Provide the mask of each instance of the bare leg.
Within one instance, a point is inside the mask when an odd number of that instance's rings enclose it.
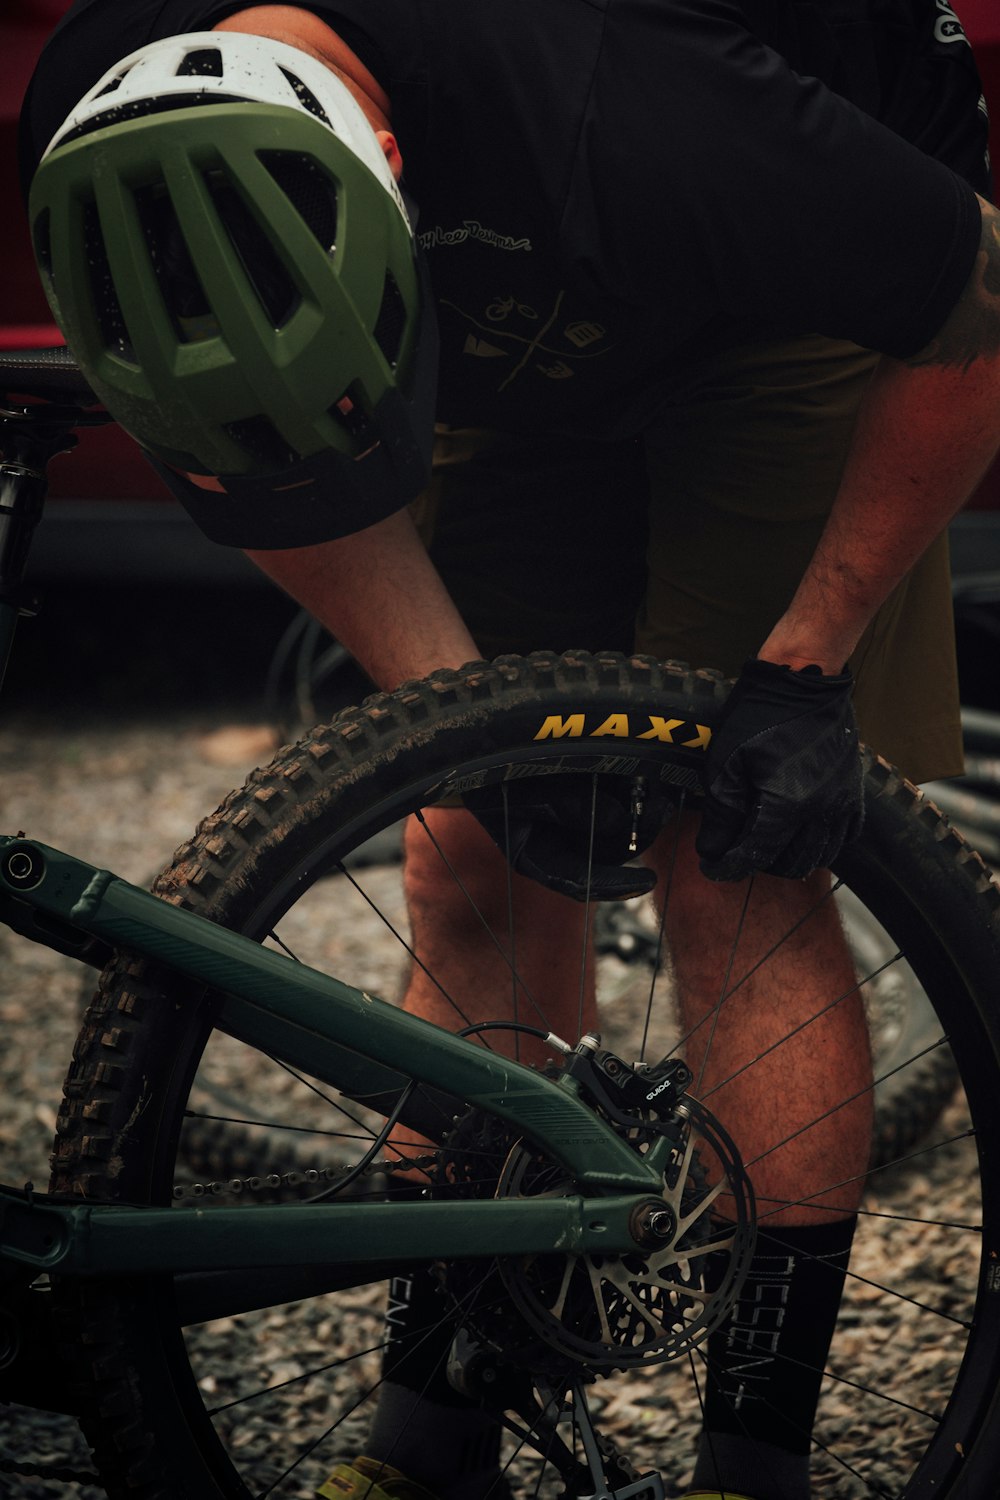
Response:
[[[749,886],[716,885],[701,878],[693,848],[694,822],[666,830],[649,862],[671,873],[664,912],[697,1092],[729,1128],[751,1172],[761,1215],[785,1237],[781,1257],[797,1318],[812,1330],[807,1354],[813,1380],[797,1360],[759,1359],[755,1317],[742,1325],[738,1308],[710,1340],[706,1422],[696,1469],[698,1486],[760,1494],[743,1476],[756,1473],[763,1455],[780,1500],[803,1500],[808,1491],[808,1434],[839,1295],[836,1270],[845,1261],[871,1133],[870,1070],[867,1030],[853,970],[824,873],[796,883],[759,877]],[[405,876],[414,945],[417,955],[406,1007],[452,1029],[466,1020],[513,1017],[545,1026],[572,1040],[595,1020],[592,965],[580,984],[581,957],[588,950],[585,909],[509,873],[507,864],[473,818],[458,809],[436,809],[407,827]],[[436,1408],[394,1372],[389,1375],[373,1440],[377,1448],[398,1426],[400,1412],[420,1411],[420,1434],[434,1418]],[[759,1396],[739,1372],[768,1368],[766,1396]],[[756,1398],[766,1420],[745,1427],[747,1405]],[[742,1413],[735,1437],[726,1420],[734,1407]],[[768,1324],[768,1351],[778,1352],[777,1331]],[[729,1339],[737,1359],[734,1372],[725,1364]],[[463,873],[464,889],[456,884],[448,866]],[[540,1057],[531,1047],[520,1049],[524,1061]],[[415,1305],[408,1318],[416,1330],[420,1314]],[[421,1462],[419,1449],[400,1464]],[[436,1401],[447,1395],[438,1378]],[[774,1251],[765,1233],[764,1255]]]
[[[711,883],[699,875],[693,841],[697,820],[686,819],[674,857],[676,834],[667,829],[657,851],[657,863],[674,871],[665,909],[666,934],[673,961],[685,1034],[691,1034],[685,1053],[698,1081],[697,1091],[730,1130],[753,1177],[759,1212],[772,1224],[823,1222],[856,1210],[869,1151],[872,1114],[870,1053],[863,1004],[825,871],[796,882],[758,875],[751,886]],[[850,1185],[822,1192],[840,1181]]]
[[[406,830],[404,880],[416,959],[405,999],[406,1008],[452,1031],[472,1021],[514,1020],[553,1031],[570,1041],[594,1023],[594,984],[590,958],[581,982],[581,959],[587,950],[585,909],[514,874],[476,820],[462,809],[443,807],[410,819]],[[366,1453],[393,1465],[447,1500],[470,1500],[507,1494],[500,1476],[499,1430],[486,1410],[454,1393],[444,1373],[454,1331],[438,1292],[427,1278],[416,1273],[399,1281],[383,1362],[383,1379]],[[553,1055],[534,1038],[498,1030],[484,1038],[491,1047],[528,1063],[540,1063]],[[397,1129],[393,1139],[402,1144],[414,1135]]]
[[[669,849],[674,875],[664,903],[665,928],[673,959],[682,1023],[690,1038],[685,1052],[696,1073],[695,1091],[731,1131],[753,1182],[758,1208],[758,1242],[742,1292],[727,1319],[707,1340],[702,1394],[704,1426],[691,1482],[693,1488],[753,1495],[770,1500],[806,1500],[810,1494],[809,1449],[822,1377],[836,1320],[869,1152],[872,1111],[870,1050],[863,1006],[826,871],[797,883],[763,876],[737,885],[715,884],[700,877],[694,846],[696,819],[686,818]],[[656,852],[657,864],[667,869],[668,828]]]
[[[586,908],[510,871],[508,864],[474,818],[462,809],[428,809],[422,822],[411,817],[405,840],[405,883],[414,947],[420,961],[413,969],[405,1002],[406,1008],[453,1031],[469,1021],[514,1020],[551,1030],[572,1043],[595,1023],[593,966],[586,934]],[[493,1032],[489,1044],[526,1062],[537,1062],[552,1054],[528,1038]],[[581,964],[586,953],[586,968],[581,977]]]

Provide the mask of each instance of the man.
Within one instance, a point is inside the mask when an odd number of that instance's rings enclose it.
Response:
[[[318,0],[307,8],[173,0],[129,5],[80,0],[49,45],[25,105],[25,177],[63,123],[64,105],[134,49],[181,33],[254,35],[293,47],[337,77],[362,110],[388,172],[415,200],[441,337],[437,476],[423,503],[434,568],[409,517],[382,489],[376,507],[337,507],[346,467],[321,477],[260,456],[272,516],[307,497],[305,532],[268,523],[227,534],[346,643],[381,686],[501,650],[634,647],[740,674],[730,713],[708,760],[705,825],[685,827],[667,922],[687,1030],[705,1019],[721,989],[722,933],[738,928],[746,967],[818,903],[829,882],[823,868],[857,824],[859,795],[851,688],[863,736],[920,781],[960,767],[942,528],[974,487],[1000,442],[1000,217],[989,205],[978,85],[958,22],[941,0],[888,0],[873,23],[867,5],[741,4],[736,0],[427,4]],[[870,1127],[865,1021],[856,1000],[840,1006],[766,1065],[716,1095],[746,1160],[768,1152],[754,1179],[789,1252],[789,1305],[809,1311],[805,1365],[822,1370],[854,1227],[843,1189],[830,1201],[818,1189],[863,1175]],[[692,1482],[699,1495],[808,1500],[808,1436],[819,1383],[779,1358],[755,1412],[733,1416],[735,1376],[716,1340],[704,1438]],[[478,1454],[483,1433],[468,1415],[465,1447],[454,1441],[454,1401],[442,1372],[391,1359],[369,1457],[408,1476],[377,1482],[388,1497],[415,1481],[442,1496],[484,1494],[496,1480],[496,1456]],[[812,1018],[821,981],[849,992],[854,976],[834,917],[813,914],[808,933],[718,1017],[704,1082],[711,1086]],[[531,834],[521,854],[519,957],[527,988],[546,995],[553,1030],[573,1033],[578,999],[563,982],[579,943],[587,870],[566,882],[532,860]],[[422,837],[407,838],[407,890],[416,948],[440,977],[475,974],[486,1012],[503,1014],[507,993]],[[169,381],[143,416],[127,374],[107,398],[209,532],[246,488],[197,444],[170,441]],[[459,808],[428,815],[436,843],[455,864],[472,854],[478,907],[501,922],[508,868],[479,820]],[[368,408],[349,463],[397,451]],[[406,1004],[447,1026],[451,1015],[418,971]],[[92,100],[57,138],[51,167],[106,106]],[[355,425],[364,405],[358,383],[337,387],[334,407]],[[187,317],[216,334],[218,310],[197,289]],[[800,1136],[797,1128],[854,1093],[859,1102]],[[612,894],[643,888],[642,876],[605,873]],[[347,1466],[336,1483],[364,1491],[372,1472]],[[66,276],[52,276],[76,348]],[[113,334],[138,367],[139,328]],[[409,498],[413,467],[400,464],[397,502]],[[416,1303],[406,1312],[412,1329],[431,1315]],[[645,861],[659,872],[667,855],[654,844]],[[780,1131],[767,1116],[781,1098]]]

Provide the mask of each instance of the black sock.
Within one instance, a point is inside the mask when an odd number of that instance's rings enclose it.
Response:
[[[383,1354],[383,1379],[366,1448],[368,1456],[391,1465],[444,1500],[455,1491],[466,1500],[476,1500],[479,1494],[495,1493],[499,1462],[500,1428],[494,1416],[451,1386],[447,1374],[448,1359],[458,1326],[429,1269],[419,1267],[391,1279],[386,1320],[386,1343]]]
[[[727,1322],[708,1339],[705,1387],[705,1424],[692,1483],[697,1488],[732,1491],[755,1500],[808,1500],[811,1436],[823,1371],[839,1308],[856,1218],[805,1226],[779,1226],[759,1229],[756,1249],[741,1296]]]
[[[456,1322],[451,1313],[449,1302],[429,1268],[420,1266],[394,1276],[390,1282],[385,1327],[386,1341],[383,1349],[382,1366],[383,1378],[440,1404],[460,1406],[469,1404],[466,1398],[453,1389],[447,1378],[448,1357],[456,1332]]]

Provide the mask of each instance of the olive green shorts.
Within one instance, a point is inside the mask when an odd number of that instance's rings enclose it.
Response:
[[[875,357],[850,345],[815,338],[730,351],[690,372],[684,396],[643,437],[616,444],[553,436],[515,436],[476,430],[439,428],[432,485],[415,509],[434,558],[484,656],[538,649],[633,649],[733,674],[758,648],[786,607],[808,562],[839,484],[858,405],[874,367]],[[852,658],[859,722],[865,740],[917,782],[961,772],[961,739],[946,536],[940,538],[882,608]]]

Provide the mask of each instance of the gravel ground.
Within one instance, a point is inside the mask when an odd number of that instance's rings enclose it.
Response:
[[[144,883],[205,812],[265,754],[275,732],[262,723],[259,669],[283,624],[280,610],[227,608],[224,632],[212,625],[212,613],[185,606],[183,619],[172,618],[166,602],[126,595],[104,598],[85,630],[70,605],[37,632],[12,678],[11,702],[0,733],[0,789],[7,827],[24,830]],[[866,1218],[851,1266],[857,1274],[833,1363],[848,1379],[896,1391],[901,1378],[920,1378],[920,1402],[934,1409],[947,1385],[953,1358],[947,1339],[926,1339],[919,1307],[885,1309],[880,1287],[889,1267],[909,1273],[915,1297],[947,1310],[960,1309],[975,1269],[966,1240],[929,1223],[914,1224],[891,1218]],[[82,982],[73,963],[3,931],[0,942],[5,978],[0,1004],[5,1043],[0,1063],[0,1152],[4,1181],[44,1185],[57,1099],[79,1018]],[[689,1451],[696,1425],[695,1400],[684,1381],[653,1371],[598,1387],[594,1404],[624,1450],[643,1463]],[[859,1400],[846,1384],[829,1394],[826,1436],[838,1442],[851,1433],[852,1450],[866,1476],[863,1484],[821,1459],[817,1463],[816,1500],[862,1500],[879,1493],[897,1495],[908,1452],[915,1451],[922,1420],[891,1406],[878,1429],[862,1428]],[[970,1142],[961,1141],[873,1178],[868,1208],[880,1215],[962,1220],[970,1214],[967,1185],[974,1167]],[[70,1420],[12,1407],[0,1408],[0,1453],[18,1460],[87,1466],[87,1453]],[[263,1316],[274,1378],[293,1379],[314,1346],[328,1350],[335,1326],[279,1310]],[[397,982],[400,960],[359,914],[331,956],[365,965],[363,981],[387,994]],[[626,1031],[638,998],[630,971],[610,960],[605,977],[619,998],[605,1020],[609,1040]],[[0,1475],[0,1493],[14,1500],[41,1500],[65,1492],[97,1500],[102,1490]],[[41,699],[35,690],[41,661],[57,649],[65,654],[51,695]],[[964,1106],[957,1100],[935,1133],[937,1139],[961,1132]],[[233,1339],[229,1360],[237,1367],[246,1354]],[[678,1484],[685,1460],[679,1459],[667,1471]],[[213,1324],[213,1334],[226,1342],[231,1330]],[[251,1445],[258,1437],[249,1425],[242,1438]],[[172,667],[160,648],[169,637]]]

